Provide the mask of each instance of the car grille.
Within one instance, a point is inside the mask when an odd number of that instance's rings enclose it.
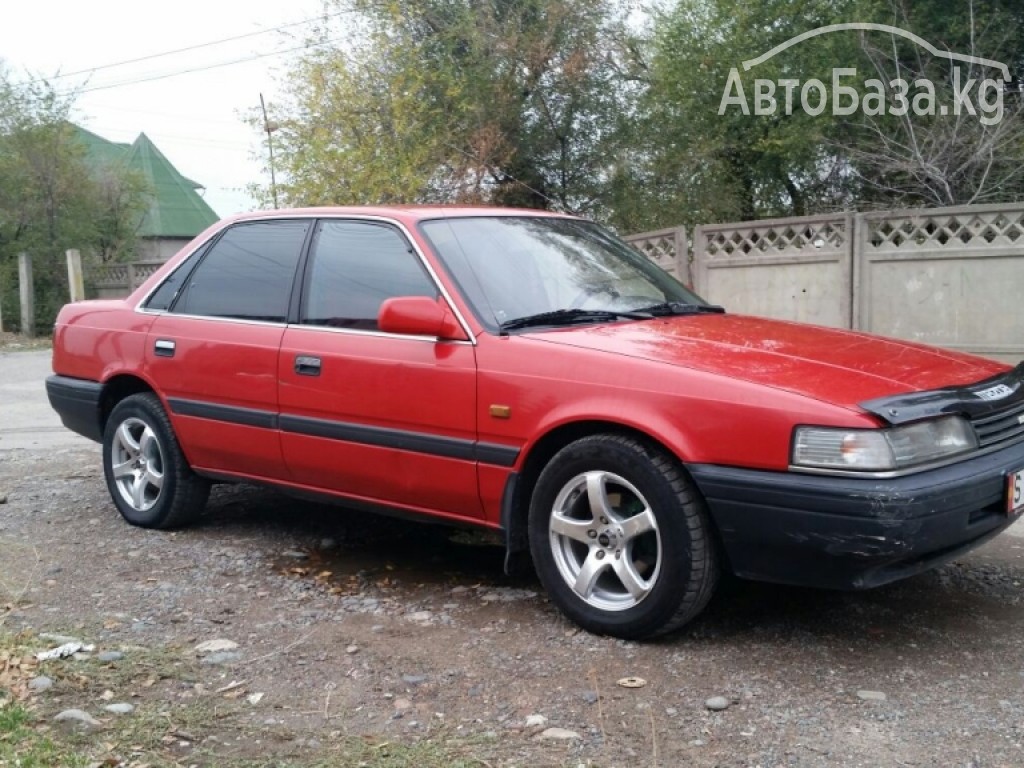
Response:
[[[983,448],[1024,438],[1024,403],[1020,403],[1010,408],[993,414],[973,419],[972,424],[977,434],[981,447]]]

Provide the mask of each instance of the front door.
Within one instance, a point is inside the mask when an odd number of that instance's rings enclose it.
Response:
[[[298,321],[285,330],[279,360],[281,437],[285,458],[294,481],[307,487],[342,493],[356,499],[476,520],[481,514],[475,462],[475,347],[470,343],[382,333],[376,327],[377,312],[384,299],[399,296],[438,296],[437,286],[403,232],[394,226],[378,221],[328,219],[320,221],[313,237]]]

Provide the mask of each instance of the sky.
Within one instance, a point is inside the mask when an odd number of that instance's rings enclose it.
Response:
[[[301,46],[313,20],[324,14],[324,0],[173,0],[159,3],[145,0],[37,0],[28,3],[5,0],[0,25],[0,56],[15,81],[46,77],[63,89],[79,88],[73,119],[87,129],[111,141],[131,143],[141,131],[146,133],[182,174],[206,186],[205,199],[221,217],[256,207],[244,187],[253,182],[268,183],[257,155],[265,157],[266,139],[243,122],[242,114],[258,106],[261,91],[269,103],[281,94],[282,76],[297,53],[277,53]],[[192,50],[116,66],[109,65],[194,46]],[[205,44],[246,35],[242,38],[209,46]],[[238,63],[224,64],[257,56],[262,58]]]

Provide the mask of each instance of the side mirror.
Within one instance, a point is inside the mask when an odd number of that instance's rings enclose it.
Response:
[[[430,336],[445,340],[469,340],[464,331],[445,302],[443,298],[434,299],[419,296],[389,298],[383,302],[378,313],[378,328],[384,332],[400,334]]]

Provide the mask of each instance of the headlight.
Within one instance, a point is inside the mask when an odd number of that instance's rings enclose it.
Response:
[[[819,427],[797,427],[794,434],[792,461],[793,466],[868,472],[891,471],[928,463],[978,448],[976,435],[967,421],[958,417],[946,417],[888,429],[843,429]]]

